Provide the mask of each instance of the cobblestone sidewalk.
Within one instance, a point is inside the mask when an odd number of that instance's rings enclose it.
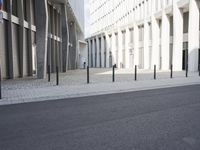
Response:
[[[107,94],[123,92],[144,90],[151,89],[179,86],[196,84],[200,84],[200,78],[197,72],[190,73],[188,78],[185,77],[185,72],[174,72],[173,79],[170,79],[170,71],[162,72],[157,72],[157,80],[153,80],[153,72],[148,70],[138,70],[138,80],[134,82],[134,70],[129,69],[124,69],[116,70],[116,82],[112,84],[112,73],[111,69],[90,69],[90,84],[86,84],[86,70],[81,70],[69,71],[65,73],[60,74],[60,85],[56,87],[56,78],[55,74],[51,74],[51,82],[48,82],[47,79],[39,80],[34,78],[30,78],[11,80],[6,80],[2,82],[2,94],[3,98],[0,101],[0,105],[13,104],[29,102],[38,101],[51,100],[67,98]]]

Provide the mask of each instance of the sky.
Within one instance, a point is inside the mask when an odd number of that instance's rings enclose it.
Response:
[[[90,17],[89,13],[90,15],[89,6],[89,0],[84,0],[85,2],[85,37],[87,38],[90,34],[90,22],[89,15]]]

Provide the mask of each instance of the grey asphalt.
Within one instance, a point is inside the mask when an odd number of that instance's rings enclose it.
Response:
[[[177,87],[173,88],[116,94],[78,98],[63,100],[51,101],[4,106],[0,106],[0,150],[200,150],[200,85],[193,86]]]

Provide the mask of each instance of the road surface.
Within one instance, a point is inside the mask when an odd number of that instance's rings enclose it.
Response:
[[[97,96],[43,102],[4,106],[0,106],[0,150],[200,150],[200,85],[177,87],[173,88],[135,92]]]

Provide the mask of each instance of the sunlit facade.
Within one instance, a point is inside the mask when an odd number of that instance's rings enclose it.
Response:
[[[190,71],[197,71],[200,63],[200,53],[199,49],[200,45],[200,14],[199,16],[200,1],[196,0],[100,0],[90,0],[91,37],[87,39],[88,45],[88,58],[90,67],[110,67],[116,63],[118,68],[132,68],[136,65],[141,69],[153,69],[154,64],[161,70],[168,70],[172,64],[174,69],[175,70],[180,71],[181,70],[185,70],[187,66]]]

